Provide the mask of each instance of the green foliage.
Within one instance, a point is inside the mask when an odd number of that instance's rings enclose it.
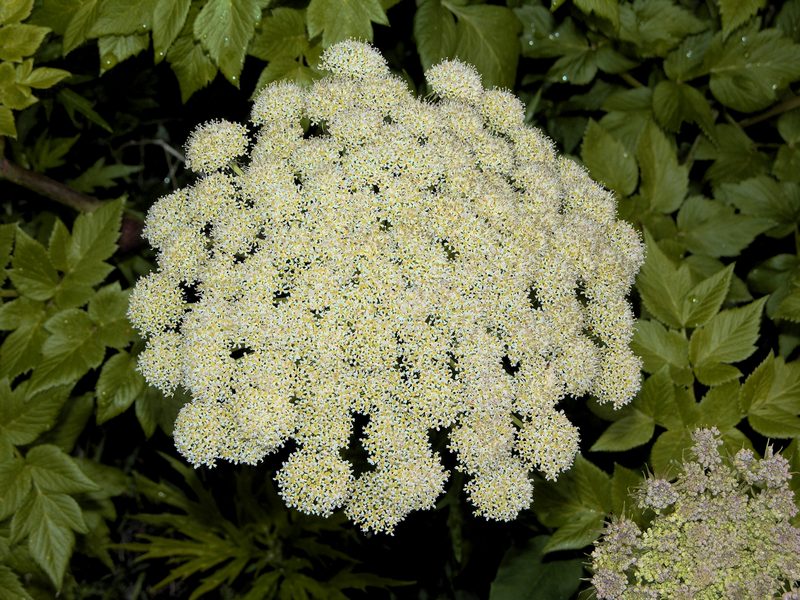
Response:
[[[0,230],[0,252],[4,267],[10,261],[9,279],[14,288],[4,288],[6,298],[12,297],[0,306],[0,329],[10,331],[0,347],[0,523],[1,541],[12,553],[29,553],[33,568],[7,561],[3,567],[3,586],[12,591],[18,584],[18,570],[42,572],[57,591],[61,588],[77,534],[92,535],[100,543],[108,540],[109,531],[103,520],[117,517],[109,498],[122,490],[104,485],[116,476],[112,468],[80,462],[69,454],[93,409],[92,394],[80,394],[77,384],[86,373],[101,366],[108,348],[122,350],[133,342],[133,332],[126,320],[127,298],[117,282],[102,286],[112,268],[106,261],[116,250],[123,205],[118,200],[77,218],[70,233],[61,221],[55,220],[47,247],[15,225],[4,225]],[[95,551],[102,557],[101,547]]]
[[[193,469],[165,456],[174,472],[182,478],[190,493],[166,481],[156,482],[139,475],[135,479],[137,491],[156,505],[167,505],[179,511],[137,515],[133,517],[161,534],[144,533],[139,536],[144,541],[121,544],[121,548],[141,553],[141,558],[147,560],[167,558],[174,565],[169,575],[155,585],[153,589],[160,589],[175,581],[191,580],[195,582],[188,599],[192,600],[221,589],[237,589],[240,597],[248,599],[289,598],[347,599],[346,590],[389,587],[408,583],[354,570],[360,561],[325,541],[325,536],[340,531],[344,517],[325,519],[287,511],[270,481],[257,476],[253,469],[237,471],[234,481],[236,505],[233,517],[227,516]],[[344,533],[339,542],[345,541],[353,533]],[[321,579],[319,572],[325,570],[329,575]]]
[[[65,70],[47,67],[34,68],[34,60],[30,58],[42,44],[49,31],[48,28],[21,22],[27,20],[33,7],[33,0],[8,0],[0,10],[0,141],[3,136],[16,137],[17,133],[12,110],[22,110],[37,102],[38,98],[32,94],[32,89],[49,89],[70,74]]]

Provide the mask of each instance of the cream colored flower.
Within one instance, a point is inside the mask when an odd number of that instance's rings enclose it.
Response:
[[[276,477],[286,503],[306,512],[329,514],[340,507],[363,529],[389,532],[412,511],[432,508],[449,475],[431,446],[431,434],[447,437],[459,469],[468,475],[467,494],[477,513],[492,519],[511,520],[532,501],[531,468],[552,479],[571,465],[578,448],[578,433],[556,406],[567,395],[591,394],[617,405],[627,403],[639,388],[639,363],[628,348],[634,320],[625,297],[642,260],[642,243],[632,228],[615,220],[614,198],[571,161],[558,159],[549,139],[525,125],[523,105],[508,91],[483,89],[477,70],[458,61],[446,61],[427,72],[436,103],[416,99],[373,47],[351,40],[327,49],[321,63],[332,73],[306,89],[287,83],[269,85],[255,101],[251,117],[255,142],[247,160],[245,128],[220,121],[199,127],[189,142],[189,163],[203,175],[195,184],[159,200],[148,213],[146,234],[159,253],[159,272],[141,281],[131,299],[130,318],[149,341],[139,365],[147,380],[168,392],[181,384],[196,400],[183,409],[174,430],[177,448],[195,465],[213,465],[215,458],[252,464],[292,439],[295,448]],[[360,438],[367,465],[343,459],[353,442],[355,414],[367,421]],[[224,169],[235,157],[241,161],[236,169]]]

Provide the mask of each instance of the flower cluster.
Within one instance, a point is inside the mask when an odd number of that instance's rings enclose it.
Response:
[[[789,600],[800,596],[800,529],[793,527],[789,521],[798,511],[789,485],[790,475],[788,462],[769,447],[763,459],[756,459],[750,449],[742,449],[731,459],[724,459],[719,450],[719,432],[714,428],[697,430],[694,434],[693,459],[685,462],[675,483],[655,478],[648,479],[640,491],[640,505],[656,513],[648,529],[641,531],[633,521],[623,518],[611,522],[592,553],[594,574],[592,582],[600,599],[688,599],[697,600],[727,598],[760,600],[779,597]]]
[[[139,282],[131,297],[129,318],[148,340],[139,365],[147,380],[167,393],[182,385],[194,398],[178,415],[174,434],[177,448],[194,465],[213,465],[217,459],[253,464],[291,439],[295,448],[276,477],[287,505],[323,516],[340,507],[365,530],[389,531],[410,512],[432,507],[449,474],[429,442],[433,430],[449,435],[449,448],[470,480],[466,489],[477,513],[493,519],[510,520],[533,499],[529,471],[536,468],[551,479],[570,466],[578,447],[578,432],[556,406],[562,398],[590,393],[617,406],[627,403],[639,388],[640,362],[629,349],[634,319],[626,297],[644,255],[640,238],[630,225],[615,219],[616,200],[571,160],[558,157],[546,136],[524,124],[524,105],[506,90],[483,90],[477,71],[459,61],[446,61],[426,73],[436,101],[418,100],[370,45],[348,40],[324,51],[321,64],[330,74],[306,89],[286,82],[269,85],[254,102],[249,160],[241,160],[243,127],[219,120],[200,127],[191,137],[186,155],[201,178],[193,185],[160,199],[147,214],[145,236],[158,251],[159,269]],[[358,442],[368,454],[368,468],[357,473],[341,451]],[[354,432],[355,414],[368,424]]]

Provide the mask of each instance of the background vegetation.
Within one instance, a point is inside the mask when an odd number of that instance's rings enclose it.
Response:
[[[4,0],[0,13],[0,331],[0,598],[69,598],[435,598],[548,599],[588,597],[586,556],[609,514],[634,510],[629,494],[647,470],[667,476],[690,444],[689,432],[696,426],[717,426],[731,450],[747,445],[762,453],[769,438],[800,472],[800,232],[800,34],[800,0],[781,3],[762,0],[518,0],[481,2],[462,0]],[[537,481],[533,508],[513,524],[489,523],[470,515],[456,476],[435,510],[408,518],[393,537],[361,535],[341,518],[315,519],[287,510],[276,497],[271,477],[280,455],[255,469],[226,466],[195,472],[178,461],[168,433],[183,397],[162,398],[133,368],[142,344],[125,320],[128,288],[152,266],[152,255],[139,238],[143,214],[156,198],[186,183],[181,146],[195,124],[213,117],[246,121],[251,95],[268,82],[284,78],[306,83],[320,76],[315,66],[322,47],[352,36],[372,40],[411,87],[424,94],[423,68],[452,55],[477,65],[486,85],[512,88],[526,102],[528,119],[620,197],[620,214],[642,229],[649,251],[632,299],[640,319],[633,347],[644,360],[645,384],[633,404],[618,412],[572,399],[563,407],[582,432],[582,458],[556,483]]]

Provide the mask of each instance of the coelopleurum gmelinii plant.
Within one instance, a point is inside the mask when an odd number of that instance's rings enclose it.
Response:
[[[610,522],[592,554],[594,575],[591,579],[600,600],[661,599],[709,600],[723,598],[758,600],[769,598],[796,599],[800,593],[800,530],[789,521],[798,511],[789,482],[791,477],[788,461],[768,447],[764,459],[757,459],[750,449],[740,449],[733,458],[724,457],[718,449],[722,442],[717,428],[695,430],[692,457],[684,462],[676,482],[655,478],[647,479],[640,490],[640,506],[656,513],[648,529],[642,530],[631,520],[622,517]]]
[[[578,431],[556,407],[561,398],[589,393],[616,406],[626,404],[639,388],[640,361],[629,349],[634,320],[626,296],[644,256],[640,237],[630,225],[616,219],[616,200],[572,161],[557,156],[549,139],[525,124],[522,102],[505,90],[484,90],[475,69],[458,61],[445,61],[426,74],[436,101],[418,100],[371,46],[349,40],[326,49],[320,65],[330,74],[306,89],[287,82],[270,85],[256,98],[251,117],[252,145],[247,127],[219,120],[199,127],[188,141],[187,164],[201,175],[195,184],[160,199],[147,215],[145,236],[159,252],[158,270],[140,281],[132,294],[129,317],[148,340],[139,365],[148,381],[168,393],[183,385],[194,399],[179,412],[174,434],[178,450],[194,465],[213,465],[217,459],[254,464],[292,438],[296,446],[276,476],[285,503],[303,511],[325,515],[340,507],[365,530],[390,531],[411,511],[432,507],[449,474],[428,441],[431,430],[445,429],[459,468],[468,475],[467,493],[478,515],[509,521],[533,501],[529,470],[537,469],[551,479],[570,466],[578,449]],[[355,414],[368,418],[360,442],[368,454],[369,468],[358,474],[341,453],[351,442]]]

